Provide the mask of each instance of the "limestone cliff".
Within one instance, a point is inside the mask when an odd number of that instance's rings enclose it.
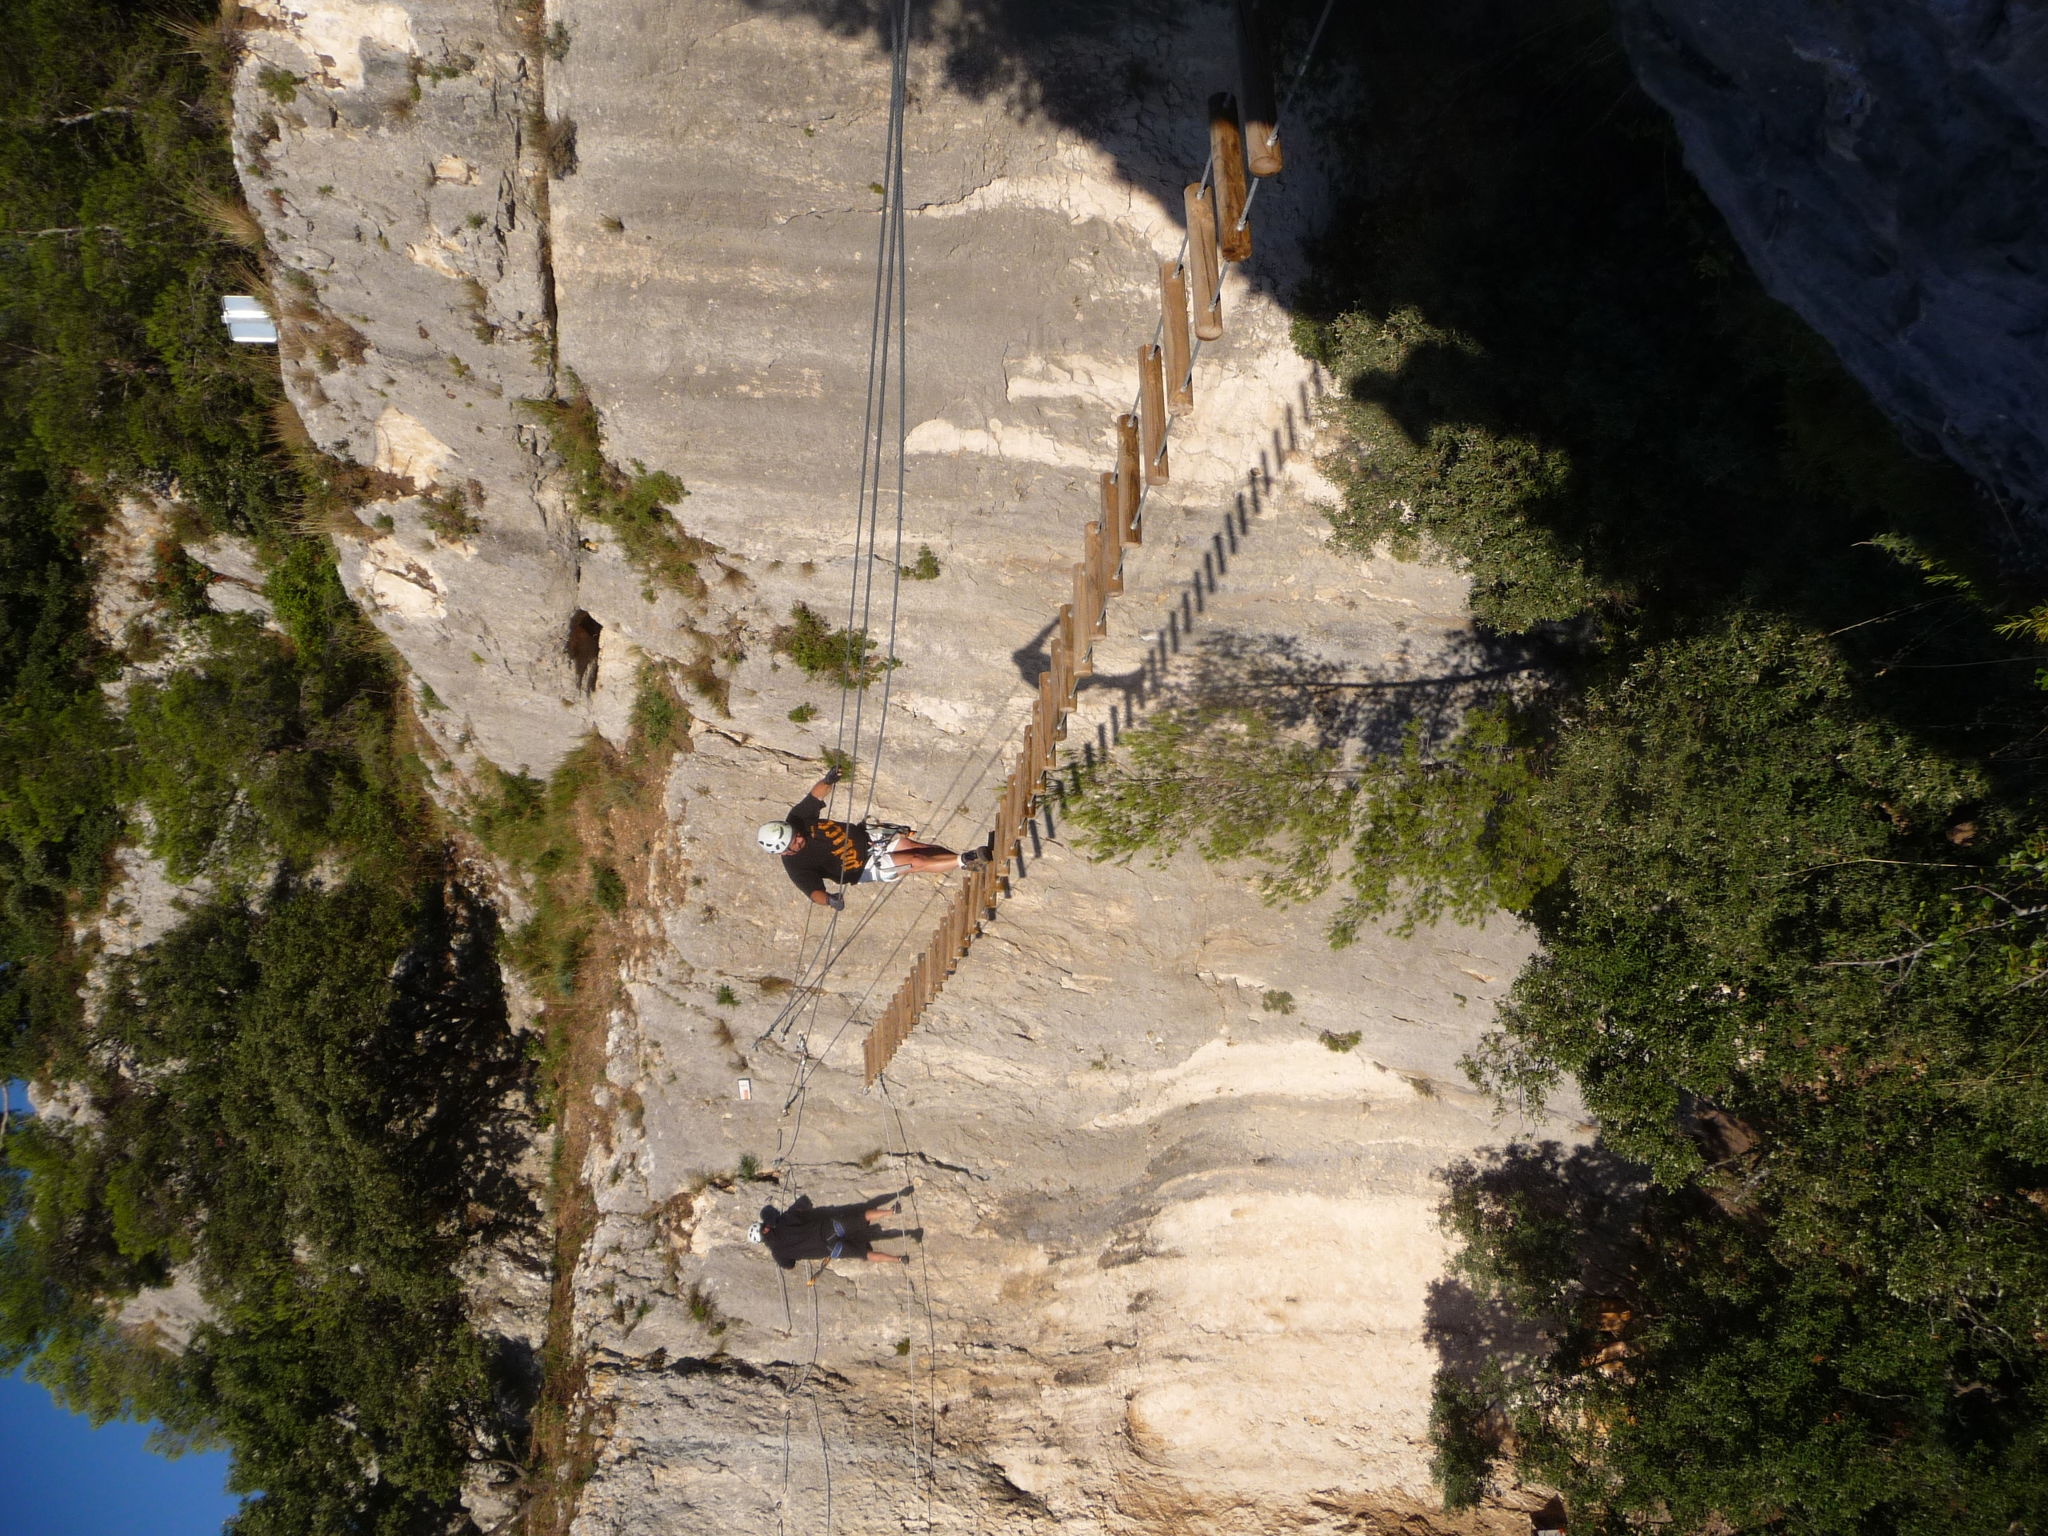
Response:
[[[699,680],[691,745],[669,778],[652,903],[608,1043],[614,1127],[586,1170],[603,1212],[578,1278],[578,1319],[607,1433],[576,1529],[585,1533],[1056,1526],[1074,1531],[1344,1529],[1428,1502],[1427,1385],[1444,1337],[1435,1168],[1508,1134],[1455,1068],[1528,950],[1512,924],[1326,949],[1318,910],[1278,911],[1188,855],[1160,869],[1093,866],[1043,817],[1019,893],[894,1064],[886,1093],[861,1091],[860,1031],[930,922],[930,881],[850,898],[860,932],[805,1008],[783,1012],[818,929],[749,833],[808,786],[840,701],[773,653],[769,635],[799,601],[833,612],[848,583],[889,61],[865,28],[733,0],[562,0],[536,48],[480,0],[270,1],[237,109],[252,197],[304,312],[287,323],[287,378],[316,439],[393,477],[341,554],[347,582],[442,706],[424,715],[461,774],[480,758],[543,773],[588,729],[621,732],[641,659]],[[920,42],[910,62],[909,539],[936,554],[938,579],[905,583],[876,812],[956,843],[980,835],[1018,728],[1155,310],[1155,262],[1179,246],[1178,193],[1205,156],[1202,104],[1230,75],[1225,7],[1143,9],[1096,43],[1091,90],[1113,103],[1077,129],[1013,90],[976,87],[939,42]],[[1271,297],[1318,205],[1319,145],[1299,137],[1294,170],[1260,202],[1256,263],[1226,286],[1227,337],[1208,352],[1070,744],[1103,746],[1174,688],[1376,680],[1400,713],[1455,710],[1487,667],[1452,575],[1331,555],[1310,462],[1317,378]],[[696,596],[649,585],[604,530],[578,522],[555,463],[515,403],[560,384],[559,363],[598,403],[610,455],[682,477],[681,523],[718,549]],[[789,1283],[743,1233],[763,1199],[847,1200],[910,1186],[917,1262]],[[595,684],[581,688],[564,649],[576,614],[599,624]],[[473,528],[437,532],[425,499],[475,482]],[[304,81],[290,104],[256,88],[264,63]],[[729,1177],[751,1155],[775,1182]]]
[[[1938,447],[2030,519],[2035,546],[2048,526],[2048,155],[2048,9],[2019,0],[1969,0],[1945,5],[1826,0],[1617,0],[1622,31],[1642,85],[1674,116],[1691,170],[1720,209],[1763,283],[1819,331],[1881,405],[1922,442]]]

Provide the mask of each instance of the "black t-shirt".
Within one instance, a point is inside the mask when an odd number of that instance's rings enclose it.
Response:
[[[800,1196],[787,1211],[777,1212],[772,1205],[762,1207],[763,1241],[780,1267],[789,1269],[802,1260],[822,1260],[865,1255],[870,1246],[864,1225],[859,1220],[860,1207],[814,1208],[808,1196]]]
[[[783,865],[793,883],[807,895],[824,890],[827,879],[843,884],[857,882],[869,852],[870,842],[865,826],[820,819],[825,802],[809,794],[792,807],[786,818],[796,833],[806,840],[803,848],[783,856]]]

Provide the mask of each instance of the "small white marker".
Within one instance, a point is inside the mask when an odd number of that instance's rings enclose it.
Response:
[[[752,1096],[752,1084],[750,1078],[743,1077],[738,1079],[738,1096],[741,1101],[749,1101]]]

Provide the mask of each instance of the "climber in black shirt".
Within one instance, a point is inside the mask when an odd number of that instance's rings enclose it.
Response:
[[[822,1269],[833,1259],[858,1258],[871,1263],[908,1264],[908,1256],[873,1252],[875,1242],[906,1236],[922,1242],[923,1229],[879,1230],[878,1225],[884,1218],[902,1211],[900,1198],[882,1197],[890,1203],[869,1202],[829,1207],[815,1207],[808,1196],[801,1196],[784,1212],[770,1205],[762,1207],[759,1221],[748,1230],[749,1241],[766,1245],[780,1268],[792,1269],[798,1261],[816,1260]]]
[[[914,840],[908,828],[876,821],[844,823],[824,818],[827,796],[842,775],[832,766],[783,820],[761,825],[756,838],[763,850],[781,857],[791,881],[814,903],[842,910],[843,895],[827,892],[826,883],[891,882],[907,871],[942,873],[987,862],[987,849],[970,849],[963,853]]]

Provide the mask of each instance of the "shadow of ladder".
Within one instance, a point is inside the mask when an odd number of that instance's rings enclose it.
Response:
[[[990,845],[997,856],[966,872],[936,929],[863,1042],[865,1084],[871,1088],[1012,890],[1010,870],[1020,861],[1024,831],[1036,814],[1083,678],[1092,674],[1094,639],[1107,635],[1107,599],[1122,592],[1124,550],[1142,544],[1145,503],[1151,487],[1169,480],[1168,440],[1172,421],[1193,409],[1193,369],[1202,345],[1222,337],[1221,276],[1224,264],[1247,261],[1251,254],[1250,208],[1255,194],[1247,176],[1270,177],[1284,169],[1270,73],[1251,0],[1237,0],[1238,63],[1244,110],[1228,92],[1210,98],[1210,158],[1200,180],[1185,187],[1187,236],[1179,256],[1160,263],[1161,320],[1151,343],[1139,349],[1136,409],[1116,418],[1116,468],[1100,475],[1101,517],[1085,525],[1083,558],[1072,567],[1072,598],[1059,609],[1047,669],[1039,674],[1037,698],[1002,792]]]

